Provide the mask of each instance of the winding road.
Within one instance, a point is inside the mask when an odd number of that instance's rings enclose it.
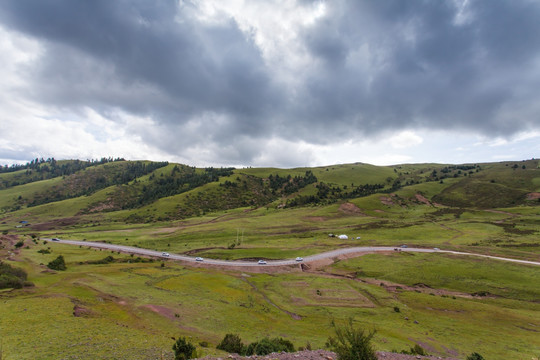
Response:
[[[233,268],[238,267],[273,267],[288,266],[301,263],[308,263],[321,260],[335,258],[343,255],[356,256],[362,255],[363,253],[396,251],[428,253],[442,253],[480,257],[522,264],[540,266],[540,262],[516,259],[472,253],[443,250],[438,249],[389,247],[382,246],[376,247],[355,247],[339,249],[308,256],[304,257],[302,261],[296,261],[295,259],[275,260],[267,261],[267,264],[261,265],[254,261],[235,261],[211,259],[206,258],[202,261],[197,261],[195,257],[170,253],[168,256],[163,256],[163,252],[134,247],[99,242],[53,239],[42,239],[58,243],[81,246],[104,249],[132,254],[141,255],[175,260],[202,265],[214,265]]]

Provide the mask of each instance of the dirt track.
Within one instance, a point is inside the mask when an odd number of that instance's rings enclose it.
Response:
[[[269,261],[265,264],[259,264],[255,261],[233,261],[210,259],[205,259],[202,261],[197,261],[195,257],[175,254],[163,255],[164,253],[157,251],[135,247],[96,242],[79,241],[71,240],[57,240],[58,243],[88,247],[99,248],[127,253],[175,260],[194,265],[209,267],[215,266],[231,268],[246,269],[244,268],[258,269],[282,267],[289,267],[305,263],[314,263],[322,261],[333,262],[335,259],[343,257],[354,257],[363,255],[367,253],[400,251],[409,252],[432,253],[439,253],[481,257],[498,260],[530,265],[540,266],[540,262],[514,259],[480,254],[434,249],[416,248],[374,247],[356,247],[339,249],[308,256],[299,261],[293,259],[277,260]]]

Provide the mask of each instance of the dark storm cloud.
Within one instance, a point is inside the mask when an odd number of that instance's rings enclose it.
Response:
[[[91,105],[103,108],[117,107],[133,112],[157,115],[160,121],[181,121],[197,113],[211,111],[229,113],[240,119],[248,118],[256,122],[279,98],[272,89],[258,50],[240,31],[233,20],[214,26],[200,24],[185,14],[191,9],[179,7],[174,1],[58,1],[7,1],[2,4],[1,16],[4,23],[43,42],[45,53],[39,64],[28,70],[33,82],[31,89],[34,95],[46,101],[63,106]],[[258,128],[246,126],[246,131],[258,132]]]
[[[534,106],[535,100],[529,98],[532,89],[538,89],[540,74],[537,60],[540,54],[540,3],[525,1],[470,1],[461,19],[458,15],[459,9],[453,1],[397,1],[344,1],[328,4],[330,15],[303,33],[310,53],[321,61],[321,65],[305,85],[303,102],[314,105],[305,110],[305,116],[321,124],[332,122],[334,127],[340,124],[368,132],[394,127],[420,126],[435,128],[467,128],[490,134],[506,134],[540,124],[540,118],[518,118],[521,107]],[[359,51],[367,52],[369,59],[367,64],[357,64],[353,54]],[[504,107],[515,110],[517,118],[507,119],[498,111]]]
[[[156,123],[155,132],[133,131],[166,151],[179,152],[194,143],[208,141],[214,149],[227,148],[227,161],[247,162],[264,154],[264,146],[242,142],[234,146],[235,140],[279,137],[317,143],[390,129],[417,127],[440,129],[468,129],[488,135],[505,135],[540,126],[540,118],[535,112],[540,80],[540,3],[526,0],[416,1],[326,1],[326,14],[301,30],[298,37],[313,61],[297,73],[289,73],[301,85],[285,85],[279,82],[257,47],[232,18],[216,23],[198,21],[191,3],[171,1],[140,1],[4,0],[0,6],[0,20],[3,25],[37,39],[44,48],[39,60],[25,68],[27,87],[18,90],[38,101],[64,109],[89,107],[108,116],[118,110],[153,118]],[[313,2],[301,1],[299,5],[309,7]]]

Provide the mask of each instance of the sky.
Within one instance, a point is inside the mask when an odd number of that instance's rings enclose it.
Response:
[[[321,1],[299,0],[151,0],[2,0],[0,7],[0,164],[23,163],[37,157],[64,159],[91,159],[117,157],[177,162],[194,166],[275,167],[287,168],[361,162],[379,165],[432,162],[457,164],[540,158],[540,0],[376,0],[343,0]]]

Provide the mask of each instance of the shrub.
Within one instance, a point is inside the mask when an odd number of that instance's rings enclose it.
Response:
[[[367,333],[362,329],[354,328],[352,324],[352,319],[350,319],[348,324],[343,327],[336,327],[334,321],[332,324],[335,330],[335,337],[330,337],[328,340],[326,345],[334,351],[338,356],[338,360],[377,360],[376,354],[371,344],[371,341],[376,332],[374,331]]]
[[[50,250],[46,249],[41,249],[37,251],[38,253],[45,254],[49,254],[51,253]]]
[[[400,308],[398,306],[394,306],[394,310],[397,314],[398,313],[400,312]]]
[[[64,258],[62,255],[59,255],[56,259],[52,261],[47,264],[47,267],[54,270],[60,270],[62,271],[67,269]]]
[[[0,289],[7,288],[14,288],[18,289],[23,287],[26,283],[27,275],[25,271],[19,268],[15,268],[8,264],[4,263],[0,261]]]
[[[195,346],[185,339],[185,337],[183,337],[178,339],[175,343],[172,348],[175,354],[175,360],[187,360],[192,358],[196,356],[196,350]]]
[[[483,356],[478,353],[474,352],[467,356],[466,360],[485,360]]]
[[[22,240],[20,241],[19,241],[15,244],[15,248],[20,248],[24,245],[24,241]]]
[[[230,334],[226,334],[222,341],[218,344],[216,348],[230,353],[234,353],[241,354],[245,353],[245,346],[242,342],[240,337],[236,334],[232,334],[228,333]]]
[[[270,339],[266,337],[259,341],[251,343],[247,348],[246,353],[247,356],[256,355],[266,355],[275,352],[295,352],[294,345],[290,341],[285,339],[276,337],[277,338]]]
[[[401,351],[402,354],[417,355],[428,356],[428,354],[420,345],[416,344],[412,347],[408,350],[410,351],[404,350]]]

